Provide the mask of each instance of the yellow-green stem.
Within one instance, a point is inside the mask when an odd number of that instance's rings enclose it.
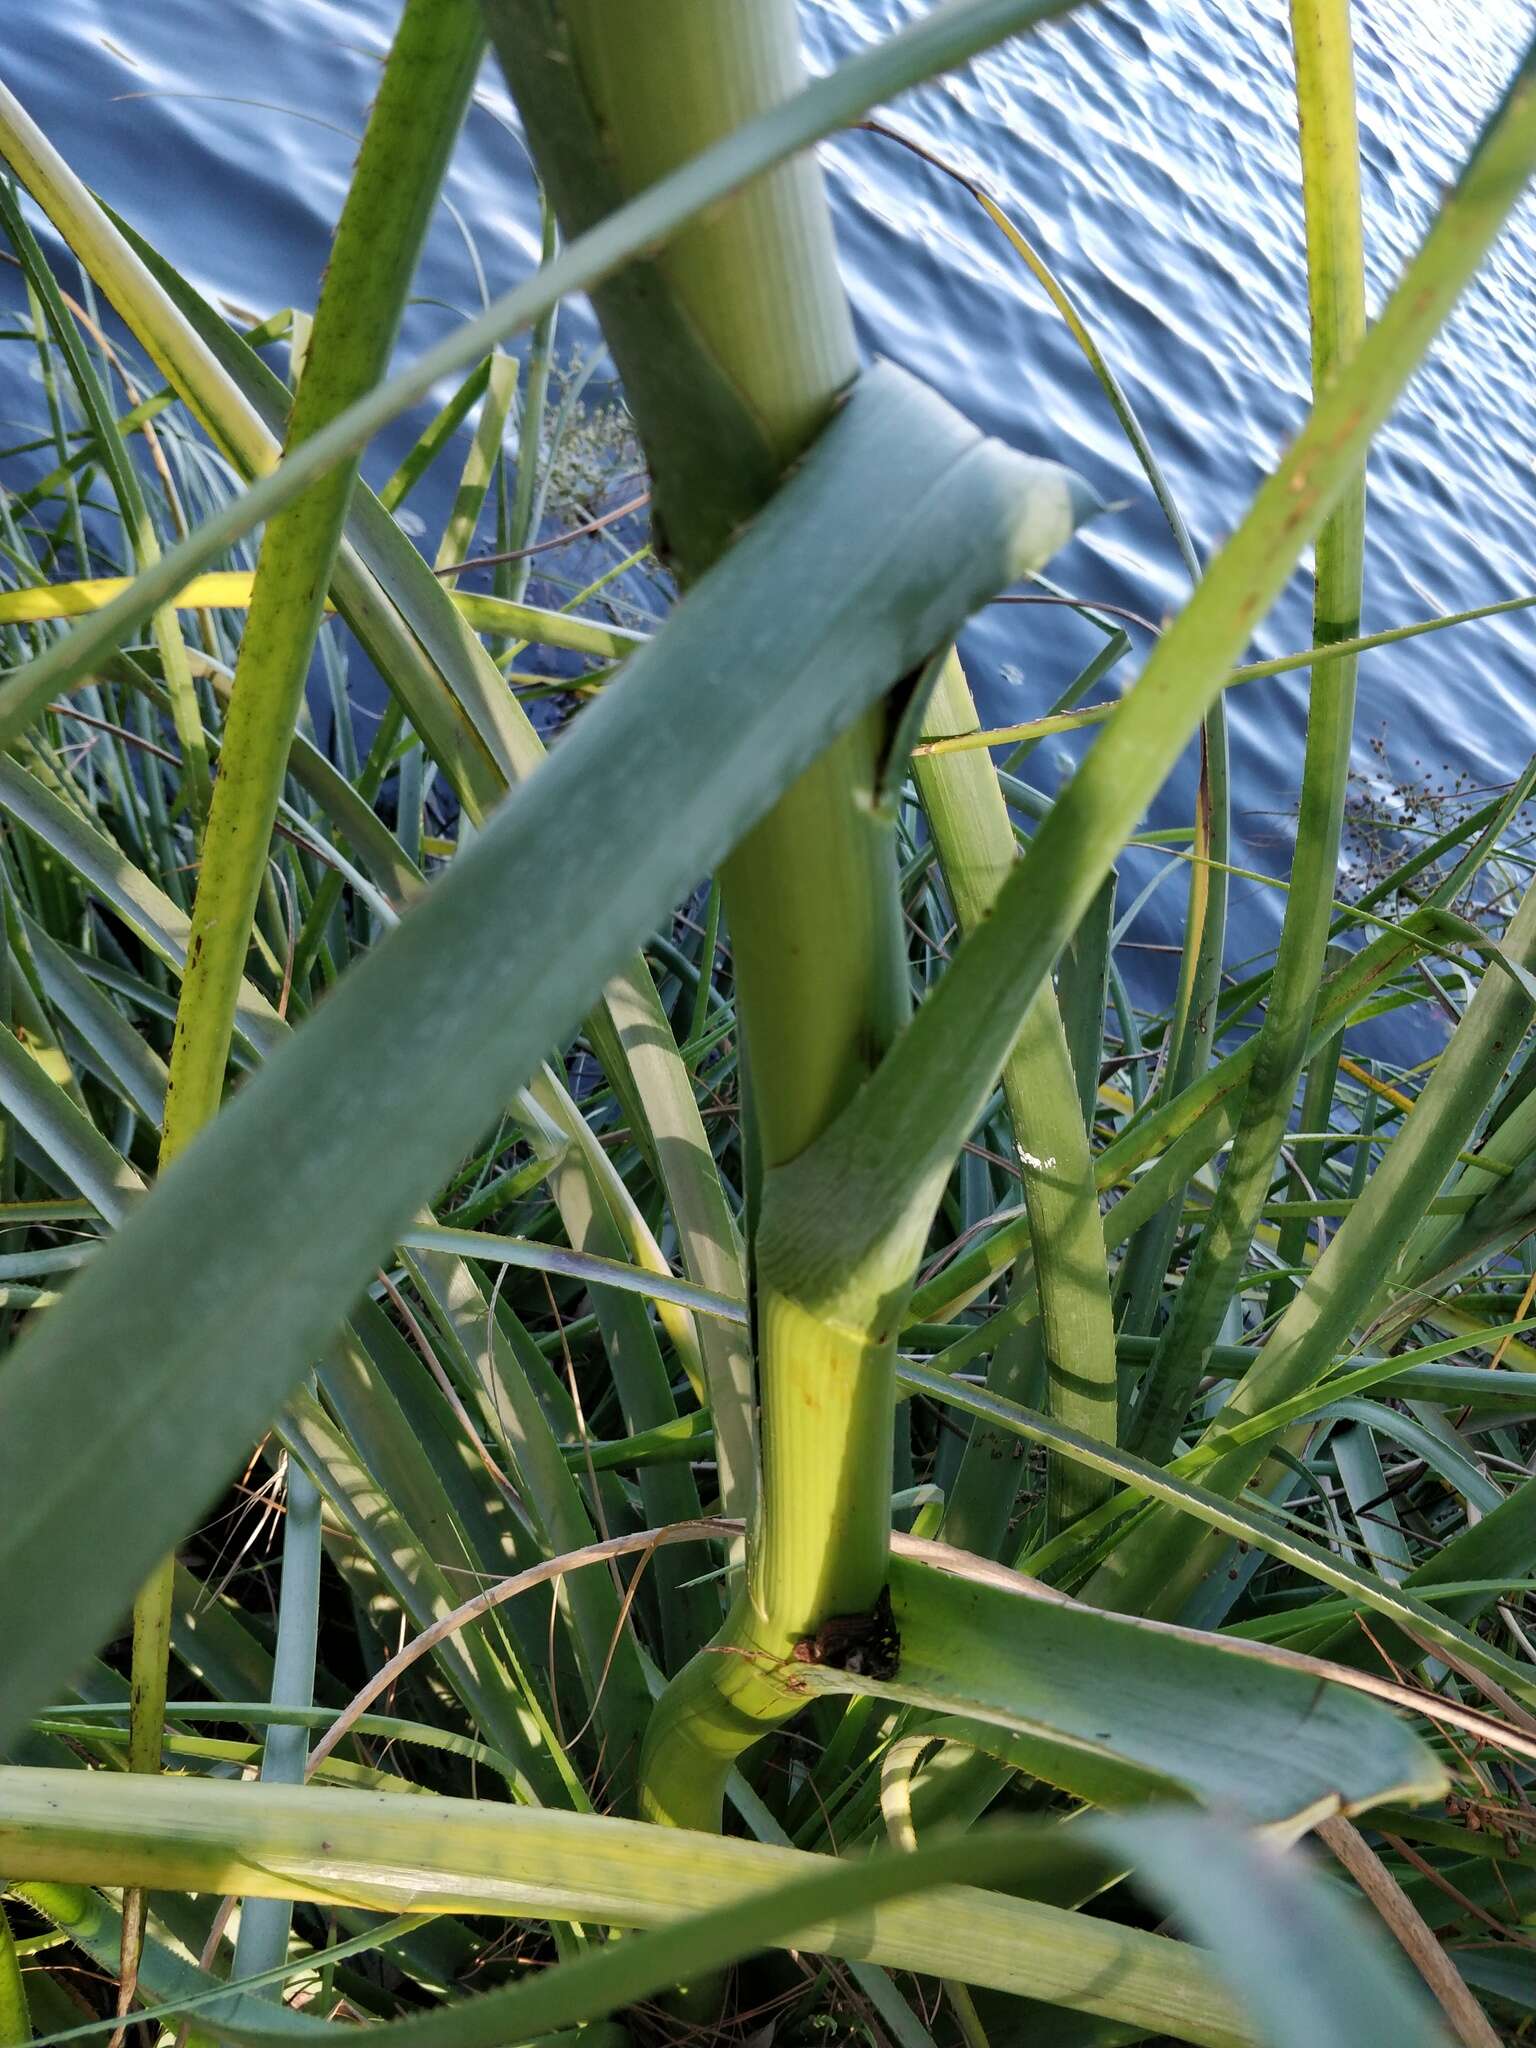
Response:
[[[1168,1457],[1242,1276],[1305,1060],[1329,934],[1349,767],[1355,693],[1355,659],[1346,656],[1314,667],[1297,833],[1284,924],[1242,1119],[1213,1207],[1146,1378],[1129,1441],[1154,1463]],[[1354,355],[1365,333],[1364,275],[1352,55],[1348,0],[1293,0],[1292,11],[1302,143],[1315,386],[1326,391]],[[1356,636],[1360,619],[1366,489],[1363,467],[1320,531],[1316,544],[1314,639],[1319,647]]]
[[[882,1341],[869,1327],[843,1323],[780,1292],[763,1276],[758,1293],[759,1333],[763,1356],[775,1360],[775,1370],[763,1376],[761,1505],[755,1541],[749,1553],[748,1595],[761,1637],[807,1638],[828,1615],[857,1613],[874,1603],[885,1583],[888,1560],[889,1461],[895,1396],[893,1336]],[[869,1515],[866,1504],[873,1490],[887,1512],[879,1518]]]
[[[596,301],[653,469],[658,545],[685,582],[725,552],[822,425],[858,369],[818,168],[804,158],[765,177],[600,288]],[[877,709],[820,758],[729,858],[720,878],[736,973],[765,1206],[776,1170],[812,1142],[854,1095],[903,1023],[907,999],[891,822],[877,800],[886,732]],[[723,1772],[704,1767],[704,1751],[730,1762],[773,1715],[738,1712],[731,1696],[757,1699],[757,1660],[782,1655],[825,1614],[869,1606],[885,1584],[893,1357],[856,1325],[829,1328],[758,1275],[757,1329],[765,1491],[749,1548],[748,1587],[717,1643],[685,1673],[658,1710],[646,1770],[685,1790],[686,1815],[667,1789],[651,1800],[657,1814],[717,1826]],[[487,20],[527,125],[541,176],[568,233],[576,232],[716,138],[797,90],[804,80],[794,2],[632,0],[621,12],[599,0],[488,0]],[[817,1429],[801,1428],[816,1401]]]
[[[173,1037],[160,1159],[163,1172],[218,1112],[245,962],[290,746],[355,473],[355,462],[333,468],[272,521],[265,534],[236,674],[193,910],[185,971]],[[484,45],[475,0],[407,0],[340,221],[286,441],[290,449],[320,429],[383,375],[442,175]],[[159,1770],[175,1559],[167,1559],[139,1595],[134,1612],[129,1768]],[[124,2010],[132,1998],[143,1934],[144,1899],[132,1891],[125,1895],[120,1999]]]
[[[774,1366],[760,1373],[762,1462],[758,1508],[748,1547],[746,1584],[712,1643],[686,1666],[664,1695],[648,1731],[642,1771],[642,1817],[694,1829],[717,1830],[728,1775],[745,1748],[804,1707],[807,1695],[797,1676],[796,1651],[829,1617],[867,1612],[885,1587],[888,1566],[890,1459],[894,1402],[894,1337],[794,1300],[758,1272],[759,1356]],[[895,1322],[871,1309],[869,1326]],[[868,1512],[871,1496],[881,1504],[878,1517]]]
[[[722,868],[721,881],[750,1073],[753,1113],[765,1174],[791,1160],[816,1138],[854,1094],[906,1018],[908,1001],[891,823],[876,813],[876,791],[884,721],[865,719],[825,753],[735,850]]]
[[[1048,1409],[1059,1421],[1107,1442],[1115,1442],[1117,1401],[1115,1339],[1094,1170],[1078,1090],[1054,989],[1047,979],[1026,1008],[1002,1078],[1019,1161],[1039,1293]],[[914,773],[961,930],[968,933],[984,921],[1017,856],[1013,827],[992,761],[983,753],[914,758]],[[1088,1469],[1054,1457],[1048,1468],[1048,1517],[1053,1528],[1064,1526],[1108,1497],[1108,1482]],[[961,664],[952,654],[935,686],[925,718],[925,733],[957,733],[980,724]],[[961,1505],[975,1489],[993,1486],[1000,1462],[987,1447],[973,1462],[968,1485],[955,1487]],[[1016,1471],[1010,1459],[1000,1467],[1007,1476]]]
[[[293,731],[357,466],[338,464],[271,522],[265,534],[235,678],[197,893],[171,1058],[167,1111],[198,1127],[218,1111],[233,1015]],[[315,434],[383,375],[442,174],[480,56],[483,37],[473,0],[407,0],[340,221],[285,444],[290,450]]]

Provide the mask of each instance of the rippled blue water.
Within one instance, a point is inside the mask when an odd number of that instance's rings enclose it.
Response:
[[[892,117],[982,180],[1019,218],[1085,307],[1157,450],[1203,556],[1218,545],[1303,414],[1308,390],[1298,171],[1284,0],[1107,0],[908,98]],[[203,286],[241,309],[310,304],[394,8],[390,0],[85,0],[0,0],[10,84],[85,176]],[[1016,258],[965,192],[886,141],[853,133],[825,150],[847,274],[866,346],[921,373],[992,432],[1078,466],[1119,510],[1086,533],[1054,572],[1067,587],[1159,618],[1179,604],[1186,583],[1168,532],[1080,355]],[[1536,588],[1531,529],[1536,453],[1536,211],[1525,205],[1372,455],[1367,630]],[[1471,11],[1436,0],[1360,0],[1356,8],[1372,307],[1378,306],[1533,30],[1526,0],[1483,0]],[[1506,778],[1536,745],[1535,626],[1529,616],[1488,622],[1366,658],[1361,675],[1360,760],[1383,728],[1396,774],[1448,764],[1479,784]],[[452,316],[522,275],[537,251],[532,187],[500,78],[489,66],[452,174],[402,346],[414,351]],[[1282,874],[1301,745],[1304,681],[1292,675],[1232,695],[1237,859]],[[1067,615],[995,611],[968,635],[967,652],[989,714],[1033,716],[1098,643]],[[803,11],[812,59],[822,67],[928,10],[924,0],[809,0]],[[1238,953],[1262,946],[1277,916],[1274,892],[1237,883],[1233,908]],[[1305,580],[1299,578],[1256,642],[1260,654],[1307,645]],[[1137,934],[1172,940],[1182,890],[1165,890]],[[1188,816],[1189,776],[1165,793],[1159,817]],[[6,385],[0,410],[35,415],[35,398]],[[1042,749],[1031,772],[1048,783],[1067,763]],[[569,344],[592,340],[579,309],[562,330]]]

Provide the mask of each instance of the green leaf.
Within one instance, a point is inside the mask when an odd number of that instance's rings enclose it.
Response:
[[[547,2027],[601,2014],[790,1935],[803,1948],[952,1974],[1144,2022],[1192,2040],[1231,2044],[1251,2039],[1226,1998],[1208,1994],[1205,1960],[1167,1940],[970,1888],[967,1879],[1009,1873],[1025,1879],[1041,1844],[1028,1832],[849,1865],[784,1849],[611,1820],[432,1798],[128,1779],[101,1774],[0,1771],[0,1843],[7,1872],[68,1882],[124,1880],[311,1898],[380,1910],[466,1909],[519,1918],[530,1914],[660,1930],[503,1992],[384,2030],[383,2043],[495,2048]],[[267,2033],[208,2006],[201,2021],[232,2040],[263,2040]],[[965,1888],[932,1892],[936,1880]],[[1082,1861],[1100,1862],[1085,1842]]]
[[[322,1347],[373,1264],[635,943],[839,727],[951,634],[975,603],[1065,538],[1082,503],[1066,473],[1001,451],[900,372],[881,368],[848,401],[787,487],[445,876],[221,1115],[8,1365],[0,1395],[0,1494],[17,1505],[0,1533],[0,1624],[15,1646],[0,1693],[7,1729],[106,1636],[136,1578],[179,1535]],[[81,1442],[78,1413],[101,1398],[107,1370],[119,1423],[137,1445],[130,1471],[106,1432]],[[544,861],[555,834],[564,857]]]
[[[1354,1596],[1365,1610],[1384,1616],[1481,1671],[1530,1704],[1536,1701],[1536,1683],[1524,1667],[1471,1633],[1442,1618],[1431,1606],[1333,1554],[1324,1546],[1242,1501],[1230,1501],[1202,1486],[1071,1431],[1020,1405],[906,1362],[898,1370],[909,1388],[927,1393],[942,1403],[991,1419],[1029,1441],[1043,1442],[1114,1476],[1132,1493],[1176,1511],[1177,1517],[1256,1546],[1321,1582]],[[1118,1497],[1091,1519],[1096,1523],[1117,1517],[1122,1502]],[[1065,1546],[1084,1532],[1078,1528],[1052,1547]]]
[[[1392,2043],[1392,2048],[1448,2048],[1446,2032],[1398,1955],[1372,1934],[1370,1920],[1329,1886],[1305,1881],[1298,1866],[1179,1812],[1119,1819],[1108,1833],[1136,1868],[1142,1888],[1154,1890],[1188,1932],[1208,1945],[1214,1965],[1254,2017],[1269,2048],[1362,2048],[1366,2042]]]
[[[267,523],[240,649],[199,875],[171,1057],[161,1161],[173,1159],[217,1111],[222,1095],[235,1010],[294,730],[353,483],[355,463],[328,464]],[[484,36],[476,0],[407,0],[384,70],[334,241],[284,447],[290,452],[317,438],[353,403],[375,387],[385,371],[439,188],[481,57]]]
[[[1295,1861],[1255,1847],[1222,1823],[1175,1809],[1082,1825],[1064,1849],[1058,1826],[996,1826],[916,1851],[851,1861],[624,1822],[431,1798],[14,1769],[0,1771],[0,1865],[19,1876],[287,1895],[374,1906],[545,1915],[656,1929],[482,1998],[375,2029],[381,2048],[487,2048],[612,2012],[770,1944],[852,1956],[1018,1992],[1214,2048],[1357,2048],[1365,2040],[1390,2040],[1396,2048],[1439,2048],[1440,2036],[1397,1961]],[[1083,1871],[1113,1875],[1130,1863],[1146,1871],[1159,1897],[1208,1941],[1236,1996],[1212,1992],[1210,1960],[1200,1951],[1120,1925],[976,1887],[1005,1881],[1028,1894],[1036,1869],[1054,1871],[1074,1852]],[[201,2007],[201,2025],[253,2048],[300,2032],[289,2013],[255,2024],[229,2002]],[[314,2022],[301,2029],[311,2041],[335,2031]]]
[[[403,1246],[506,1266],[558,1275],[661,1301],[671,1302],[728,1323],[746,1324],[748,1312],[740,1302],[680,1280],[614,1259],[520,1238],[423,1224],[405,1231],[398,1240]]]
[[[1155,1463],[1168,1458],[1244,1272],[1307,1052],[1325,964],[1351,755],[1357,661],[1344,657],[1319,662],[1312,670],[1304,763],[1284,920],[1241,1120],[1213,1204],[1145,1379],[1127,1441]],[[1358,144],[1348,0],[1291,0],[1307,233],[1314,391],[1321,394],[1346,370],[1365,334],[1365,311]],[[1320,647],[1358,633],[1363,570],[1365,494],[1363,450],[1355,475],[1346,481],[1317,535],[1314,586],[1314,638]]]
[[[145,1190],[141,1179],[8,1028],[0,1024],[0,1104],[39,1144],[47,1155],[107,1219],[118,1221]]]
[[[983,1720],[1046,1743],[1050,1766],[1039,1774],[1086,1797],[1099,1762],[1125,1762],[1181,1785],[1209,1805],[1261,1823],[1323,1817],[1340,1803],[1346,1813],[1401,1796],[1429,1799],[1444,1791],[1444,1772],[1407,1723],[1379,1704],[1292,1666],[1258,1664],[1220,1640],[1102,1613],[1036,1587],[970,1579],[902,1556],[891,1560],[891,1597],[902,1646],[897,1676],[883,1683],[812,1663],[802,1676],[813,1692],[852,1692]],[[1074,1752],[1081,1756],[1085,1777],[1073,1773]]]

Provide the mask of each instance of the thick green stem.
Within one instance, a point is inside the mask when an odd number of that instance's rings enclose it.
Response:
[[[743,1750],[806,1705],[794,1662],[797,1644],[813,1637],[828,1617],[867,1614],[884,1590],[888,1570],[890,1454],[895,1393],[895,1327],[903,1289],[879,1299],[850,1289],[842,1301],[797,1299],[792,1257],[780,1273],[778,1213],[784,1199],[769,1179],[757,1274],[762,1401],[760,1503],[748,1549],[746,1585],[711,1646],[687,1666],[657,1705],[642,1765],[642,1813],[648,1818],[701,1829],[718,1829],[726,1778]]]
[[[128,1770],[146,1775],[160,1772],[171,1641],[175,1557],[166,1557],[138,1593],[133,1609],[130,1674]],[[147,1895],[138,1888],[124,1890],[117,1998],[118,2015],[125,2015],[133,2005],[147,1918]]]
[[[169,1652],[175,1561],[168,1557],[145,1587],[135,1608],[133,1622],[128,1769],[149,1774],[160,1769]]]
[[[818,169],[805,158],[772,173],[600,288],[596,302],[652,467],[657,545],[685,582],[707,570],[766,501],[856,375],[857,358]],[[856,1093],[906,1018],[907,993],[891,821],[877,800],[886,734],[878,708],[827,751],[734,851],[721,873],[762,1163],[767,1177],[811,1143]],[[719,1784],[704,1755],[734,1756],[766,1721],[740,1727],[724,1696],[760,1652],[780,1655],[827,1614],[870,1606],[884,1587],[894,1382],[891,1346],[871,1343],[857,1324],[830,1330],[760,1273],[757,1312],[764,1471],[745,1595],[713,1650],[660,1708],[646,1770],[655,1812],[684,1818],[670,1784],[686,1787],[687,1817],[717,1825]],[[805,79],[793,0],[764,0],[747,10],[723,0],[633,0],[619,13],[599,0],[488,0],[487,19],[565,231],[576,233],[734,127],[797,90]],[[716,1698],[726,1732],[707,1733],[709,1698]]]
[[[674,235],[658,253],[628,265],[597,288],[597,307],[646,448],[662,550],[686,581],[708,568],[773,491],[785,465],[803,449],[857,369],[851,324],[837,274],[831,228],[814,160],[804,157],[773,171]],[[750,8],[708,0],[680,9],[663,0],[634,0],[617,10],[603,0],[485,0],[490,33],[524,118],[539,170],[569,238],[750,117],[790,96],[805,82],[792,0],[764,0]]]
[[[762,1492],[756,1539],[749,1552],[748,1595],[762,1636],[793,1641],[811,1635],[827,1616],[859,1613],[874,1604],[885,1584],[888,1559],[890,1458],[895,1396],[894,1333],[882,1336],[777,1290],[770,1275],[759,1271],[758,1305],[761,1352],[776,1368],[762,1374]],[[872,1495],[881,1505],[880,1517],[868,1512]]]
[[[875,801],[885,720],[866,719],[829,750],[731,854],[721,873],[763,1170],[769,1175],[809,1145],[854,1095],[904,1022],[909,1006],[891,823]]]
[[[805,158],[771,173],[600,287],[595,299],[652,467],[657,545],[685,582],[696,577],[726,549],[824,422],[859,367],[818,168]],[[874,802],[885,734],[878,711],[832,748],[733,853],[721,876],[766,1171],[803,1149],[850,1097],[905,1017],[905,986],[889,822]],[[679,10],[663,0],[636,0],[619,14],[600,0],[487,0],[492,33],[528,126],[540,170],[568,233],[578,231],[804,82],[793,0],[766,0],[750,9],[710,0]]]

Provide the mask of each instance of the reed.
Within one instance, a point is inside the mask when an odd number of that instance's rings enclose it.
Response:
[[[1105,349],[1020,222],[961,178],[1068,326],[1185,553],[1193,589],[1110,707],[1089,694],[1132,654],[1116,621],[1044,583],[1050,559],[1099,508],[1071,465],[1021,458],[902,372],[861,369],[812,146],[918,82],[1068,10],[1063,0],[952,0],[820,80],[804,70],[793,1],[405,0],[317,306],[230,326],[0,92],[1,224],[21,277],[5,347],[38,360],[47,419],[0,457],[0,1226],[0,1631],[0,2044],[106,2035],[266,2044],[363,2022],[383,2048],[650,2041],[669,2029],[900,2042],[1486,2043],[1521,2025],[1532,1742],[1536,1374],[1533,766],[1340,901],[1356,665],[1536,600],[1508,591],[1360,635],[1367,452],[1536,167],[1536,56],[1526,62],[1373,327],[1365,328],[1352,60],[1346,0],[1292,0],[1316,401],[1225,547],[1204,565]],[[414,363],[395,364],[395,328],[484,49],[504,66],[544,192],[541,268]],[[1309,729],[1279,950],[1243,982],[1226,979],[1224,691],[1307,668]],[[984,731],[954,641],[975,609],[1006,594],[1045,647],[1065,601],[1100,625],[1103,653],[1024,725]],[[559,304],[590,290],[644,451],[649,487],[554,532],[563,454],[612,434],[559,372]],[[1191,904],[1183,960],[1161,1015],[1126,994],[1115,864],[1133,844],[1181,866]],[[1315,545],[1313,646],[1253,665],[1252,633]],[[360,451],[449,379],[381,494],[357,481]],[[1187,831],[1144,834],[1149,803],[1192,745],[1205,767]],[[1044,732],[1099,726],[1078,770],[1049,791],[1024,779]],[[1403,1012],[1439,1049],[1411,1070],[1361,1049],[1363,1027]],[[348,666],[360,651],[387,695],[376,727],[356,722]],[[42,215],[109,313],[81,303],[37,235]],[[447,477],[442,525],[417,548],[400,517]]]

